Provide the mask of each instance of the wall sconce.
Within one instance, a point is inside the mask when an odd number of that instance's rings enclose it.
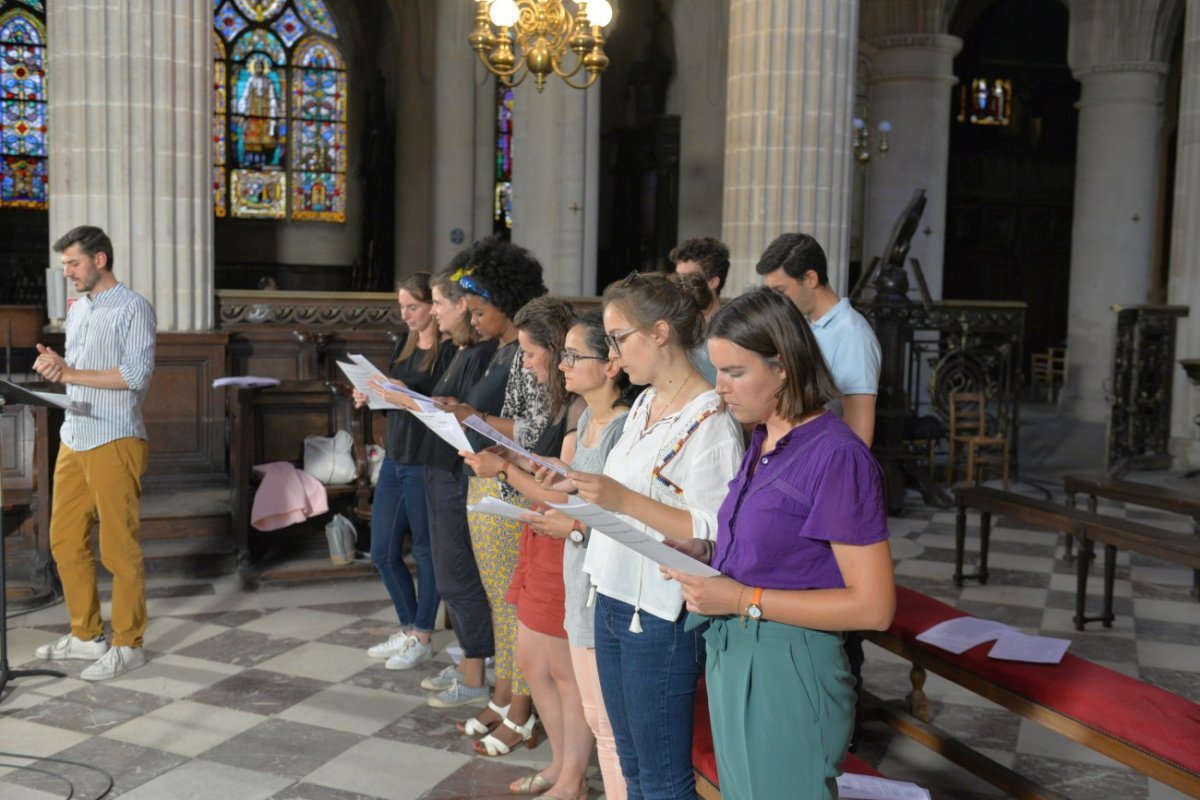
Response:
[[[862,164],[869,162],[872,156],[871,151],[871,132],[869,124],[862,118],[854,117],[853,122],[853,147],[856,160]],[[889,147],[889,135],[892,128],[891,123],[885,120],[879,123],[877,127],[879,134],[877,148],[880,157],[886,157]]]

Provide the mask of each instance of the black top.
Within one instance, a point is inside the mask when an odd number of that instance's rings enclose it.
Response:
[[[421,370],[421,363],[429,351],[417,348],[403,361],[396,361],[404,346],[404,341],[399,341],[389,360],[388,376],[402,382],[411,389],[422,394],[430,394],[438,381],[449,368],[457,349],[449,340],[439,343],[438,358],[431,372]],[[386,452],[392,461],[399,464],[422,464],[422,447],[428,433],[427,427],[408,412],[399,410],[386,412]]]
[[[551,422],[543,431],[537,440],[528,450],[536,455],[546,457],[560,458],[563,444],[566,435],[577,431],[579,419],[586,408],[586,402],[580,397],[572,396],[572,400],[567,405],[559,414],[557,419]]]
[[[456,351],[451,362],[429,396],[447,396],[461,399],[480,379],[496,351],[496,341],[488,340]],[[461,470],[462,460],[455,449],[434,433],[424,438],[420,461],[427,466],[454,472]]]
[[[481,413],[498,416],[503,408],[506,387],[513,367],[520,355],[518,341],[515,339],[496,350],[482,377],[459,398]],[[470,429],[465,432],[469,441],[477,452],[494,444],[492,440]]]

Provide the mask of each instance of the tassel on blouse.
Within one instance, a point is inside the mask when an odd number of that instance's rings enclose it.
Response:
[[[636,608],[632,616],[631,622],[629,629],[631,632],[639,634],[643,632],[643,630],[640,619],[640,608]]]

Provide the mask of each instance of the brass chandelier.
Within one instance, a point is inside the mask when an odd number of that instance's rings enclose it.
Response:
[[[577,11],[573,17],[564,7],[563,0],[477,0],[475,28],[468,38],[471,46],[487,69],[508,86],[516,86],[532,73],[538,92],[542,91],[549,74],[557,74],[571,88],[585,89],[594,84],[609,62],[603,48],[604,40],[602,29],[612,20],[612,8],[607,0],[576,0]],[[570,53],[574,53],[574,67],[567,71],[563,63]],[[582,70],[586,72],[586,80],[581,83],[571,81]]]

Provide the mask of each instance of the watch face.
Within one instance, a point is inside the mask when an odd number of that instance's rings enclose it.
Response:
[[[569,538],[573,543],[580,544],[584,541],[584,537],[582,532],[578,530],[572,530],[569,534]]]
[[[762,612],[761,608],[757,605],[751,604],[747,610],[747,615],[752,619],[759,620],[762,616]]]

